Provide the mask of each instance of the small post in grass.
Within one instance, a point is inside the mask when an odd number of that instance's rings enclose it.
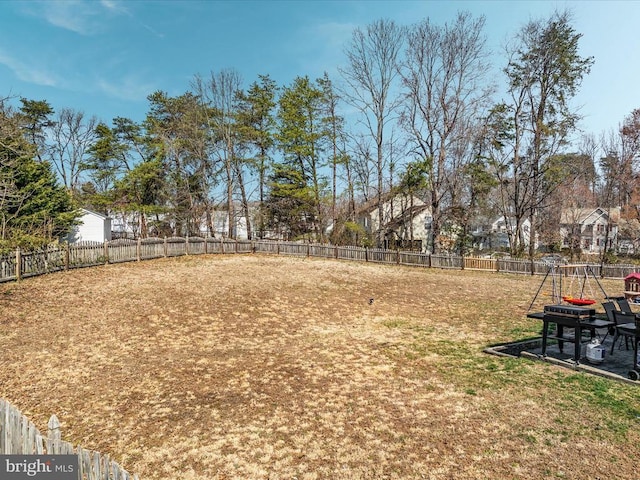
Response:
[[[22,267],[21,263],[22,257],[20,247],[16,247],[15,262],[15,266],[16,280],[20,282],[22,275]]]

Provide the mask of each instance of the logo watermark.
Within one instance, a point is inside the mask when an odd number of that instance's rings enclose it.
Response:
[[[23,480],[33,479],[37,480],[41,479],[52,480],[78,480],[78,455],[0,455],[0,480]]]

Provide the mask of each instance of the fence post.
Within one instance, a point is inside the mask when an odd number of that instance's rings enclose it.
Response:
[[[61,431],[60,429],[61,425],[57,417],[54,413],[50,418],[48,422],[48,438],[53,441],[61,441]]]
[[[163,248],[164,258],[167,258],[168,254],[168,247],[167,238],[168,237],[164,236],[164,243]]]
[[[224,239],[225,238],[221,236],[220,242],[221,246],[221,253],[224,254],[225,252]]]
[[[16,279],[18,281],[20,281],[22,276],[22,268],[21,261],[22,257],[21,255],[21,251],[19,247],[17,247],[16,250],[15,260],[16,266],[15,265]]]
[[[137,240],[136,247],[136,259],[138,262],[141,261],[141,239],[140,236]]]
[[[400,253],[399,249],[396,249],[396,264],[400,265]]]
[[[500,272],[500,260],[498,259],[495,260],[496,264],[496,272]]]
[[[65,242],[64,262],[64,268],[65,270],[69,270],[70,258],[70,246],[68,242]]]
[[[189,235],[187,234],[185,238],[185,255],[189,256]]]
[[[48,426],[47,443],[47,454],[56,454],[69,453],[65,451],[64,452],[63,447],[60,427],[61,425],[56,415],[55,414],[50,417],[47,426]]]
[[[461,258],[461,270],[465,270],[465,265],[466,259],[464,255],[462,255]]]
[[[308,243],[307,246],[307,253],[306,255],[308,259],[310,256],[310,243]]]
[[[204,241],[204,254],[206,255],[208,252],[208,237],[209,239],[208,232],[205,236]]]
[[[105,240],[104,243],[104,249],[105,265],[109,264],[109,245],[107,240]]]
[[[235,240],[235,246],[234,244],[235,250],[236,255],[238,252],[238,240],[237,238],[233,239]]]
[[[432,268],[432,255],[430,252],[428,255],[428,268]]]
[[[369,251],[368,247],[365,247],[365,262],[368,262],[369,260]]]

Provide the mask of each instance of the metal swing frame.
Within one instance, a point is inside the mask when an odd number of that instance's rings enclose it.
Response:
[[[565,270],[575,269],[572,278],[572,282],[578,277],[579,269],[583,270],[581,275],[582,281],[580,296],[581,295],[580,299],[584,293],[585,284],[589,281],[590,276],[594,279],[606,301],[610,298],[602,286],[589,264],[569,264],[567,265],[550,265],[534,297],[529,306],[530,311],[548,279],[551,277],[552,287],[552,303],[557,304],[561,304],[566,296],[562,295],[562,276],[569,276],[565,274]]]

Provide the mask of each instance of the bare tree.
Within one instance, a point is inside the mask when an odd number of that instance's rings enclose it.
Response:
[[[392,21],[381,19],[367,26],[364,31],[358,28],[353,33],[352,38],[345,51],[348,63],[347,67],[339,70],[350,89],[343,94],[346,101],[357,109],[362,116],[361,121],[365,129],[375,142],[374,160],[377,179],[377,191],[378,213],[381,228],[384,225],[384,217],[382,197],[384,185],[386,134],[386,128],[395,117],[400,100],[399,96],[395,95],[394,88],[398,73],[398,62],[404,39],[404,30]],[[384,239],[384,230],[380,228],[376,239],[380,245]]]
[[[240,191],[242,209],[246,220],[248,238],[252,236],[248,204],[248,198],[244,181],[242,160],[238,143],[238,133],[236,128],[237,116],[236,108],[238,96],[242,86],[242,79],[238,71],[226,69],[216,73],[212,72],[207,82],[196,76],[195,85],[197,93],[203,100],[205,106],[206,118],[215,145],[214,152],[215,160],[223,167],[226,190],[226,203],[228,223],[227,235],[231,238],[236,238],[236,223],[234,201],[234,192],[236,188]]]
[[[77,190],[80,180],[80,176],[86,166],[90,148],[96,139],[95,128],[98,122],[95,116],[86,119],[83,112],[65,108],[59,112],[56,120],[51,128],[51,136],[48,151],[48,156],[67,190],[73,194]]]
[[[358,134],[351,137],[350,141],[350,145],[352,161],[351,163],[354,177],[354,190],[358,190],[359,196],[366,204],[377,196],[372,179],[375,175],[374,168],[375,163],[373,159],[371,143],[371,138],[362,134]]]
[[[599,163],[601,174],[598,195],[601,207],[608,209],[609,216],[621,207],[621,218],[625,227],[624,232],[632,241],[637,242],[633,226],[640,220],[640,189],[638,185],[638,178],[640,174],[640,109],[636,109],[627,116],[617,131],[611,131],[607,134],[603,133],[601,137],[601,149],[604,154],[600,159]],[[605,236],[605,246],[609,245],[609,229]],[[603,251],[601,262],[605,260]]]
[[[433,218],[431,251],[437,250],[436,240],[443,222],[445,202],[455,194],[456,177],[465,163],[472,157],[467,147],[472,144],[473,133],[492,91],[485,83],[489,65],[483,32],[485,22],[484,17],[473,19],[469,13],[459,13],[454,23],[441,26],[435,25],[427,19],[409,29],[406,60],[403,66],[402,75],[406,96],[401,122],[409,134],[414,156],[429,162],[428,176],[431,194],[430,202]]]

